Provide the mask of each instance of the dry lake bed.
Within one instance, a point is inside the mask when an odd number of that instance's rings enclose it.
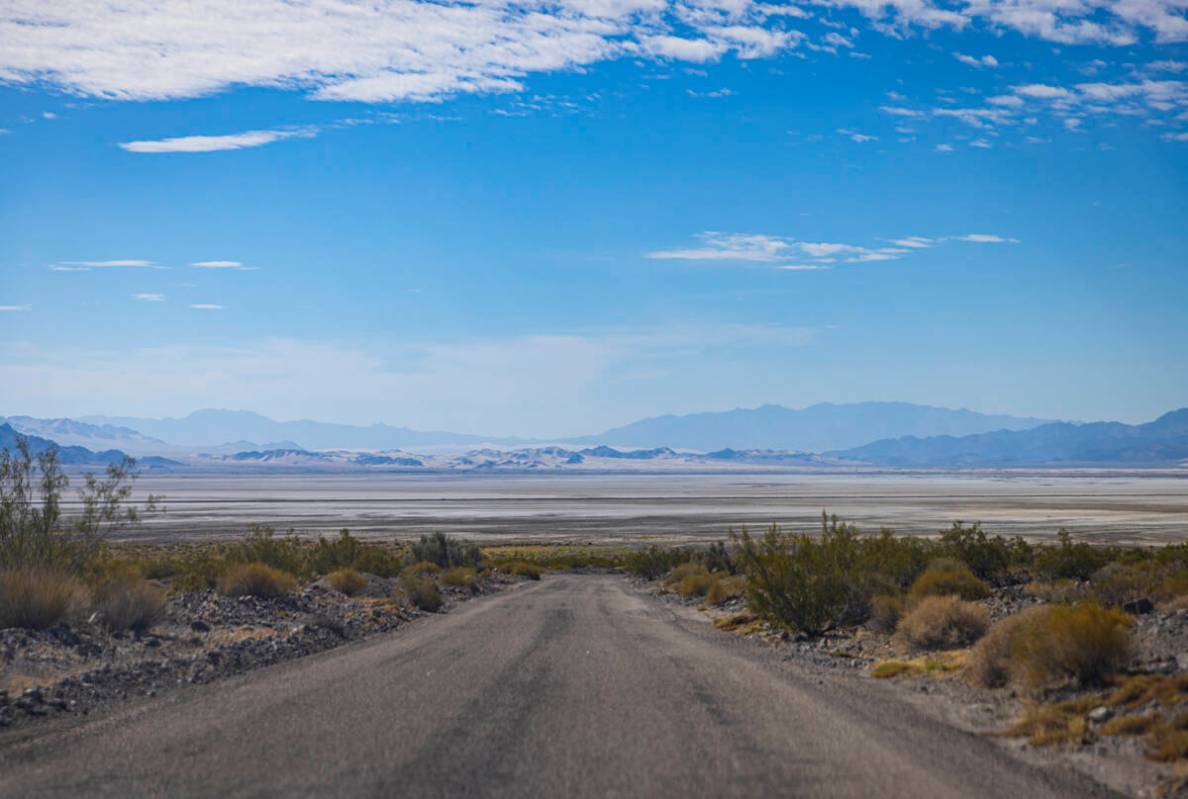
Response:
[[[251,522],[307,533],[329,533],[345,527],[357,535],[388,537],[440,531],[486,540],[549,540],[573,542],[678,541],[724,538],[732,528],[760,529],[773,522],[798,530],[815,530],[822,509],[835,513],[871,532],[885,525],[903,533],[934,533],[954,521],[982,522],[988,532],[1033,537],[1052,536],[1062,527],[1085,539],[1106,542],[1161,543],[1188,540],[1188,473],[1113,473],[1035,472],[1027,474],[766,474],[758,475],[656,474],[358,474],[147,474],[137,482],[136,495],[164,494],[164,510],[124,537],[148,541],[179,541],[240,535]]]

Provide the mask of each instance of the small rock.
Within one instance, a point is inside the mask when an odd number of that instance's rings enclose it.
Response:
[[[1133,615],[1143,615],[1150,614],[1154,609],[1154,605],[1149,598],[1140,598],[1125,602],[1122,606],[1122,610]]]
[[[190,623],[191,630],[198,632],[209,632],[211,628],[207,623],[201,620],[195,620]]]
[[[1099,706],[1088,713],[1088,719],[1093,723],[1100,724],[1108,720],[1113,717],[1114,713],[1112,709],[1106,706]]]

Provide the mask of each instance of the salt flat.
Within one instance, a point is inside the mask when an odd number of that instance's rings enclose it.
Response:
[[[911,534],[934,533],[955,520],[981,521],[990,532],[1031,537],[1052,536],[1062,527],[1088,540],[1151,543],[1188,540],[1188,475],[1167,473],[1085,474],[1055,472],[1023,474],[948,474],[578,475],[502,474],[498,475],[320,474],[195,474],[145,475],[136,484],[136,495],[163,494],[165,510],[124,536],[145,541],[191,540],[239,535],[253,522],[306,533],[331,532],[346,527],[357,535],[383,537],[442,531],[486,540],[629,541],[676,541],[722,538],[733,528],[760,529],[773,522],[795,529],[814,530],[823,508],[872,531],[884,525]]]

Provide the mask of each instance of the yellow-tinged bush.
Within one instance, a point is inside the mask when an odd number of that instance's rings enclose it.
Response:
[[[961,600],[955,596],[928,596],[923,599],[899,621],[896,630],[898,636],[915,646],[926,649],[941,649],[968,646],[984,634],[990,623],[988,611],[982,606]]]
[[[906,609],[904,597],[888,595],[878,595],[871,598],[871,623],[874,628],[886,632],[891,632],[896,628]]]
[[[404,570],[399,577],[398,587],[416,608],[430,612],[434,612],[440,609],[445,602],[433,578],[426,573],[414,571],[411,567]]]
[[[506,571],[511,575],[523,577],[529,580],[540,580],[543,572],[542,567],[536,564],[525,561],[514,561],[505,567]]]
[[[367,588],[367,579],[351,568],[340,568],[330,573],[326,579],[331,588],[348,596],[352,596]]]
[[[260,598],[273,598],[292,592],[297,588],[297,580],[288,573],[259,562],[232,565],[221,578],[219,586],[222,593],[229,596],[252,596]]]
[[[464,588],[473,590],[477,587],[478,581],[477,571],[472,567],[457,566],[443,572],[440,579],[442,583],[448,585],[459,588]]]
[[[1104,684],[1109,677],[1124,667],[1130,656],[1130,618],[1122,612],[1104,608],[1094,602],[1081,602],[1074,605],[1047,605],[1030,608],[997,623],[975,648],[969,674],[974,683],[992,687],[1014,682],[1036,690],[1059,686],[1071,682],[1081,686]]]
[[[947,596],[955,596],[967,601],[974,601],[989,596],[989,586],[983,581],[977,578],[965,563],[951,558],[940,558],[931,562],[927,568],[912,584],[909,594],[911,602],[918,602],[926,597]]]
[[[0,570],[0,628],[15,627],[38,630],[54,626],[65,618],[81,597],[83,590],[78,582],[63,572],[51,569],[30,567]]]
[[[427,561],[420,561],[405,567],[401,570],[400,577],[406,574],[425,575],[436,575],[441,571],[441,567],[435,563]]]
[[[110,580],[95,588],[93,606],[102,623],[111,630],[144,632],[156,624],[163,617],[166,599],[165,593],[158,587],[141,579],[124,577]]]
[[[706,605],[719,605],[733,599],[740,599],[744,597],[746,592],[746,578],[742,575],[729,575],[714,573],[705,596]]]

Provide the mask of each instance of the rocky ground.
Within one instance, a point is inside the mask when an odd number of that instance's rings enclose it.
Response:
[[[1089,728],[1082,741],[1038,748],[1023,737],[1004,735],[1037,700],[1010,689],[989,690],[972,686],[964,678],[961,668],[966,652],[930,653],[910,650],[888,632],[873,629],[870,625],[835,631],[816,638],[793,634],[760,621],[746,621],[746,604],[738,598],[708,609],[698,599],[684,599],[655,583],[644,584],[668,602],[678,604],[724,630],[758,640],[783,652],[785,657],[828,669],[852,671],[859,679],[875,679],[870,672],[882,662],[935,657],[936,670],[877,680],[915,705],[963,730],[993,737],[1020,758],[1036,762],[1064,761],[1124,795],[1139,797],[1188,797],[1188,781],[1183,780],[1183,768],[1172,764],[1153,762],[1145,756],[1146,748],[1139,737],[1095,734],[1102,725],[1121,712],[1109,707],[1096,708],[1088,713]],[[1133,655],[1128,674],[1188,675],[1188,609],[1160,609],[1147,603],[1134,607],[1132,635]],[[1042,601],[1017,587],[999,588],[984,603],[995,621]],[[1044,700],[1055,701],[1086,695],[1068,692]],[[1127,711],[1141,713],[1162,710],[1154,705]]]
[[[228,597],[213,591],[175,594],[169,598],[162,621],[145,634],[113,634],[91,618],[41,631],[0,629],[0,728],[12,728],[71,713],[84,715],[115,704],[152,696],[181,685],[209,682],[258,667],[323,651],[377,633],[391,631],[425,614],[393,595],[394,581],[368,575],[368,587],[351,598],[328,587],[322,581],[280,598]],[[441,612],[475,595],[499,590],[520,579],[494,573],[477,584],[474,590],[441,586],[446,603]]]

